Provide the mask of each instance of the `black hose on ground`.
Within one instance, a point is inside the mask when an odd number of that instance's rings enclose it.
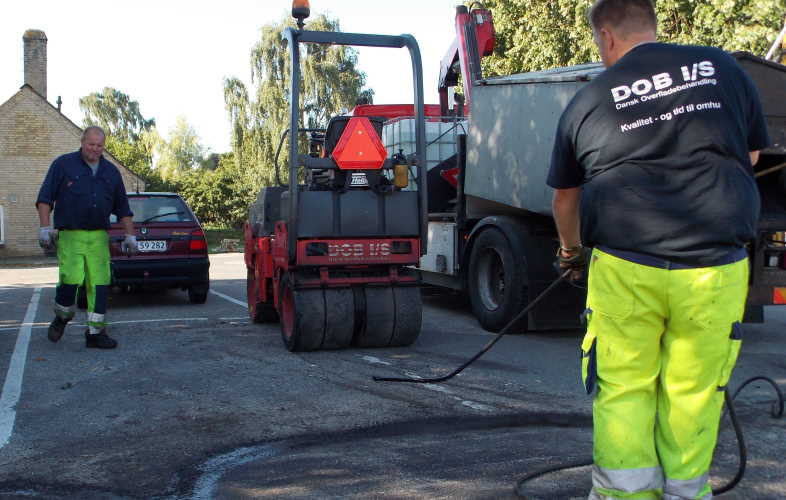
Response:
[[[763,381],[769,383],[775,391],[777,401],[772,404],[771,415],[776,418],[783,416],[784,410],[784,396],[777,384],[771,378],[764,376],[756,376],[744,381],[734,394],[730,395],[728,388],[724,389],[724,397],[728,413],[737,439],[740,459],[738,470],[734,478],[727,484],[712,490],[713,495],[718,495],[727,492],[736,487],[743,477],[747,464],[747,451],[742,430],[734,408],[733,401],[746,386],[755,381]],[[374,376],[373,380],[379,382],[435,383],[443,382],[457,375],[491,349],[515,324],[560,283],[567,278],[572,270],[567,270],[553,282],[512,320],[489,342],[475,355],[452,372],[442,377],[424,378],[380,377]],[[555,472],[594,465],[593,459],[585,459],[540,469],[527,474],[518,481],[514,491],[519,498],[528,498],[520,491],[524,483],[528,482],[536,478]]]
[[[488,351],[516,324],[560,283],[573,271],[567,270],[554,281],[540,294],[531,302],[514,318],[490,341],[477,353],[471,358],[452,372],[444,376],[431,378],[414,378],[392,377],[380,377],[376,376],[372,377],[374,381],[381,382],[431,383],[438,383],[443,382],[457,375]]]
[[[755,381],[765,381],[772,386],[776,394],[776,400],[773,404],[771,414],[775,419],[784,415],[784,396],[777,384],[770,378],[763,376],[757,376],[748,379],[731,395],[727,387],[724,391],[724,397],[727,411],[733,427],[738,444],[739,460],[738,470],[733,479],[726,484],[712,490],[713,495],[720,495],[729,491],[736,487],[743,477],[747,466],[747,450],[742,429],[737,417],[733,401],[746,386]],[[518,480],[514,491],[517,497],[524,499],[531,498],[522,493],[522,488],[525,483],[551,473],[593,465],[593,459],[585,459],[566,463],[561,465],[547,467],[529,473]]]

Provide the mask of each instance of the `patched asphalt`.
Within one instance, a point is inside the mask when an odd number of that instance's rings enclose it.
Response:
[[[424,326],[420,339],[410,348],[349,350],[293,354],[283,348],[277,324],[249,325],[244,307],[213,293],[205,305],[189,305],[185,292],[112,294],[109,308],[110,333],[121,343],[116,351],[85,350],[81,315],[56,345],[45,339],[57,271],[50,267],[24,268],[0,269],[0,376],[6,376],[35,287],[41,287],[40,301],[32,327],[10,441],[0,448],[0,498],[87,499],[416,498],[515,498],[515,482],[531,470],[589,457],[591,450],[591,403],[578,382],[578,331],[505,337],[494,349],[459,376],[443,384],[413,385],[372,382],[371,376],[444,375],[482,347],[492,337],[478,328],[461,297],[429,291],[424,298]],[[748,445],[748,472],[738,488],[721,498],[757,499],[786,498],[786,419],[770,417],[771,389],[758,381],[739,395],[737,407]],[[746,325],[742,355],[730,387],[751,376],[765,374],[786,390],[786,310],[769,307],[764,325]],[[531,498],[583,498],[589,489],[589,470],[582,468],[538,479],[526,486]],[[213,290],[241,302],[245,300],[245,270],[240,253],[212,256]],[[717,485],[733,477],[736,466],[736,444],[728,423],[724,423],[712,475]]]

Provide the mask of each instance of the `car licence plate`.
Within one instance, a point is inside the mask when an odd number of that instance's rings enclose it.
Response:
[[[167,250],[167,245],[165,240],[142,240],[138,242],[138,247],[140,252],[163,252]]]

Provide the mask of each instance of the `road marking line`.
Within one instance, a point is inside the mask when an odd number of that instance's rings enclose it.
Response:
[[[193,318],[169,318],[155,319],[133,320],[127,320],[108,322],[107,325],[127,324],[140,323],[161,322],[184,321],[207,321],[211,318],[203,317],[197,317]],[[32,329],[48,328],[49,322],[44,324],[39,324],[35,326],[31,326]],[[0,331],[14,330],[18,330],[19,327],[2,327]],[[79,327],[87,326],[85,324],[77,323],[71,323],[70,326]]]
[[[0,331],[4,331],[19,330],[20,326],[15,326],[13,327],[6,327],[0,328]],[[33,329],[48,328],[49,323],[45,324],[47,325],[36,326],[32,326],[29,328]]]
[[[493,412],[495,408],[484,404],[469,400],[462,400],[462,398],[456,395],[451,391],[443,386],[431,383],[420,383],[415,385],[433,391],[442,393],[449,396],[453,399],[460,402],[464,406],[480,411]],[[405,375],[410,378],[417,380],[422,379],[422,377],[409,371],[405,371]],[[369,361],[365,355],[362,359]]]
[[[390,362],[384,361],[376,357],[372,356],[368,356],[366,355],[361,358],[371,364],[377,364],[386,365],[390,366],[392,364]]]
[[[465,400],[460,403],[463,405],[479,411],[493,412],[495,410],[491,407],[483,404],[468,400]]]
[[[210,293],[214,294],[228,301],[243,307],[246,308],[248,307],[246,302],[243,302],[232,297],[216,291],[211,289]]]
[[[451,395],[454,393],[442,386],[430,383],[426,383],[424,384],[420,384],[422,387],[433,391],[440,392],[446,394]]]
[[[191,318],[167,318],[157,319],[135,320],[128,320],[116,321],[107,323],[108,325],[123,324],[141,323],[154,322],[160,322],[183,321],[206,321],[210,318],[204,317],[195,317]]]
[[[42,289],[37,286],[34,291],[24,318],[11,359],[0,399],[0,448],[4,447],[9,441],[13,430],[16,413],[16,407],[21,395],[22,382],[33,322],[37,311]]]

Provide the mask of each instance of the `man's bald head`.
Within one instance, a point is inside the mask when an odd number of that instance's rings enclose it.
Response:
[[[91,136],[99,136],[103,139],[106,139],[106,134],[102,127],[96,126],[88,126],[83,132],[81,137],[81,141],[84,142],[86,138],[90,135]]]
[[[597,0],[589,11],[588,18],[594,32],[598,32],[602,27],[614,31],[620,38],[625,39],[645,33],[655,33],[657,29],[657,18],[652,0]]]
[[[94,165],[99,161],[104,150],[106,135],[103,129],[97,126],[89,126],[83,132],[81,140],[81,148],[80,148],[83,159],[90,165]]]

